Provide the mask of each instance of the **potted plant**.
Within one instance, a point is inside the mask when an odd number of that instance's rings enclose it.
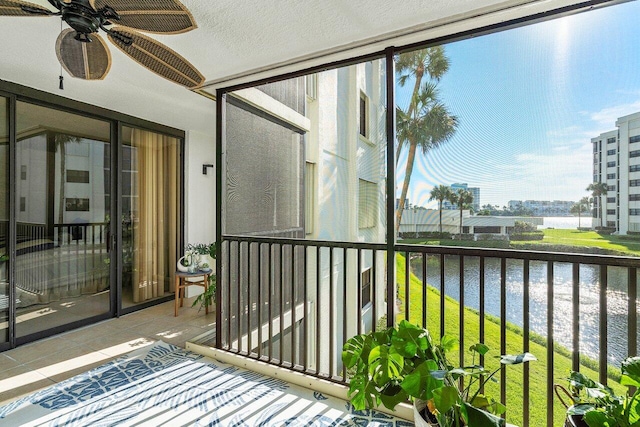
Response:
[[[381,331],[356,336],[348,340],[343,347],[342,360],[351,375],[349,394],[351,402],[356,410],[374,407],[381,404],[392,410],[399,404],[413,399],[415,406],[416,425],[463,426],[485,427],[505,425],[505,421],[497,416],[506,409],[502,404],[480,393],[482,386],[494,376],[496,371],[490,372],[475,363],[468,367],[456,368],[447,360],[446,354],[457,349],[458,339],[448,336],[443,337],[439,345],[434,343],[427,330],[402,320],[397,326]],[[533,355],[526,353],[518,356],[501,356],[501,362],[505,364],[523,363],[536,359]],[[475,354],[481,355],[490,350],[483,344],[476,344],[469,349]],[[468,380],[468,384],[461,386],[460,379]]]
[[[633,387],[633,391],[628,391],[625,395],[619,396],[609,387],[594,381],[579,372],[571,371],[569,378],[569,388],[574,404],[567,409],[567,423],[572,426],[605,427],[609,426],[626,427],[640,427],[640,356],[626,358],[621,365],[621,372],[620,385]]]
[[[203,243],[191,244],[187,245],[187,250],[194,254],[196,264],[201,265],[205,263],[210,266],[214,266],[214,260],[216,257],[216,242],[207,244]]]
[[[199,311],[206,306],[212,306],[215,301],[216,289],[216,279],[215,275],[209,275],[209,283],[207,289],[203,293],[198,295],[191,305],[194,307],[200,303]]]

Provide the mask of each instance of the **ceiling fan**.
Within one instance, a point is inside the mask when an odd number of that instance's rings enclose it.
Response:
[[[47,0],[57,11],[53,12],[36,4],[18,0],[0,0],[0,15],[11,16],[58,16],[71,27],[61,32],[56,43],[56,54],[63,68],[73,77],[88,80],[102,80],[107,74],[111,66],[111,56],[104,39],[97,34],[99,30],[104,31],[111,42],[132,59],[153,72],[173,82],[191,89],[202,84],[205,78],[195,67],[173,50],[136,30],[160,34],[176,34],[186,32],[197,27],[189,10],[177,0]]]

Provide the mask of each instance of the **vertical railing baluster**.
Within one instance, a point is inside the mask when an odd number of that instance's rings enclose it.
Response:
[[[303,335],[302,353],[303,363],[303,371],[307,372],[308,366],[308,357],[307,353],[308,337],[308,326],[309,328],[308,318],[310,314],[308,310],[308,289],[307,285],[308,277],[308,264],[307,266],[308,258],[308,246],[303,246],[303,309],[304,313],[303,320],[304,326],[302,331]]]
[[[227,349],[232,352],[232,342],[231,325],[232,321],[231,302],[232,299],[231,294],[231,280],[232,274],[231,269],[232,251],[233,241],[228,241],[227,248],[227,319],[228,317],[227,326],[227,340],[228,338]]]
[[[285,293],[285,285],[284,281],[285,271],[285,245],[281,243],[279,246],[280,248],[280,258],[279,263],[280,267],[279,274],[279,280],[278,282],[280,290],[280,298],[279,305],[280,309],[279,318],[279,365],[283,364],[285,359],[284,354],[284,318],[286,298]]]
[[[599,382],[602,384],[607,385],[607,358],[608,350],[607,348],[608,332],[607,303],[608,271],[606,264],[600,267],[599,309]]]
[[[530,305],[530,264],[528,259],[523,260],[523,352],[529,352],[530,342],[530,336],[529,332],[530,326],[530,319],[529,315]],[[528,363],[525,363],[523,367],[523,427],[529,427],[529,418],[530,406],[529,399],[530,377],[530,368]]]
[[[372,249],[372,263],[371,272],[370,283],[372,294],[372,330],[375,331],[377,330],[378,311],[377,302],[377,255],[378,251]],[[395,319],[391,319],[391,323],[395,325]],[[392,282],[391,284],[387,284],[387,286],[395,286]],[[395,300],[391,303],[395,305]],[[387,324],[389,321],[387,318]],[[396,256],[394,254],[392,256]]]
[[[428,328],[427,321],[428,304],[427,297],[427,285],[428,287],[427,278],[427,261],[426,252],[421,252],[422,268],[422,328]]]
[[[342,341],[340,344],[340,349],[343,348],[345,342],[347,338],[347,326],[348,322],[347,309],[347,263],[348,254],[346,248],[343,248],[343,281],[342,285],[343,293],[343,303],[342,318],[343,328]],[[346,381],[347,375],[346,368],[343,363],[342,377],[342,381]]]
[[[405,296],[404,294],[405,302],[405,319],[410,322],[410,259],[411,253],[407,251],[405,254],[405,284],[404,282],[405,290]]]
[[[628,335],[628,355],[632,356],[637,355],[637,269],[632,267],[627,267],[628,273]]]
[[[444,254],[440,254],[440,339],[445,335],[445,258]]]
[[[321,350],[320,346],[321,338],[320,328],[321,312],[321,251],[322,246],[317,246],[316,251],[317,254],[316,259],[316,315],[315,323],[316,335],[316,343],[315,347],[316,351],[316,357],[315,361],[316,369],[316,375],[320,375],[320,362]]]
[[[295,368],[296,364],[297,345],[296,332],[296,313],[297,305],[296,296],[295,263],[296,245],[291,245],[290,275],[291,279],[291,325],[291,360],[292,368]]]
[[[573,263],[572,268],[572,345],[573,349],[572,354],[572,370],[579,371],[580,359],[580,351],[579,347],[580,337],[580,327],[579,323],[580,317],[580,263]]]
[[[329,344],[329,377],[333,379],[334,373],[334,347],[335,327],[333,306],[334,296],[334,247],[329,247],[329,264],[330,268],[329,273]]]
[[[500,354],[506,354],[506,308],[506,287],[507,267],[506,258],[502,255],[500,266]],[[501,365],[500,374],[500,395],[501,402],[506,403],[506,391],[507,373],[504,365]]]
[[[253,349],[252,344],[252,335],[251,318],[253,313],[252,306],[251,294],[252,278],[251,272],[252,268],[252,264],[251,262],[252,258],[251,253],[252,255],[253,242],[247,242],[247,274],[246,272],[247,280],[247,295],[246,299],[247,311],[247,354],[251,355]]]
[[[263,297],[262,288],[263,284],[262,275],[262,250],[263,246],[262,243],[258,243],[258,256],[256,269],[257,285],[257,304],[256,308],[257,314],[257,355],[259,360],[262,356],[262,351],[263,339],[262,332],[263,326],[262,315]]]
[[[547,264],[547,385],[546,389],[547,407],[547,425],[552,427],[554,418],[553,409],[554,405],[553,398],[554,372],[554,293],[554,265],[553,261],[548,261]]]
[[[480,256],[479,263],[479,342],[485,343],[485,258]],[[480,355],[479,360],[480,365],[484,367],[484,355]],[[484,394],[484,385],[481,385],[480,393]]]
[[[271,362],[273,359],[273,305],[274,283],[273,274],[274,276],[273,267],[272,269],[273,261],[273,253],[274,249],[272,243],[268,243],[268,256],[267,268],[268,302],[268,360]]]
[[[242,276],[242,242],[239,241],[237,247],[237,258],[236,262],[237,266],[236,270],[237,280],[237,288],[236,321],[236,327],[237,351],[239,354],[242,350],[242,341],[241,318],[241,308]]]
[[[357,304],[356,310],[357,314],[357,333],[358,335],[362,334],[362,271],[362,252],[359,247],[357,250],[357,296],[356,294]],[[372,253],[372,258],[375,258],[375,253]]]
[[[459,259],[459,362],[460,366],[467,366],[464,362],[465,349],[464,338],[464,312],[465,308],[464,289],[464,256],[460,256]],[[460,383],[463,384],[462,378]]]

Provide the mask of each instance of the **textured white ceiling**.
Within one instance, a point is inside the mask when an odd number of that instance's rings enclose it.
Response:
[[[292,0],[182,0],[191,11],[198,25],[196,30],[181,35],[151,35],[156,39],[180,53],[203,73],[209,83],[218,82],[276,65],[289,64],[284,70],[300,69],[332,59],[370,52],[393,44],[397,45],[497,22],[579,2],[573,0]],[[54,50],[55,40],[60,31],[60,19],[49,17],[0,17],[0,79],[10,81],[186,130],[213,133],[214,102],[167,81],[144,69],[111,45],[112,68],[104,81],[84,81],[65,76],[65,91],[58,90],[59,65]],[[47,7],[47,0],[30,0]]]

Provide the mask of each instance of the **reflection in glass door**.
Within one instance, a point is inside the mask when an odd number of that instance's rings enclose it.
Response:
[[[122,275],[122,306],[126,308],[165,296],[174,291],[174,275],[177,259],[180,213],[180,141],[176,138],[136,128],[123,127],[122,132],[123,145],[120,177],[122,184]]]
[[[9,143],[8,120],[8,101],[5,97],[0,97],[0,344],[8,342],[8,326],[9,292],[8,283],[9,247],[8,243],[9,217]]]
[[[109,224],[111,216],[110,177],[110,123],[23,102],[17,102],[16,181],[16,213],[17,225],[16,268],[16,337],[22,337],[67,324],[110,313],[110,279]]]

